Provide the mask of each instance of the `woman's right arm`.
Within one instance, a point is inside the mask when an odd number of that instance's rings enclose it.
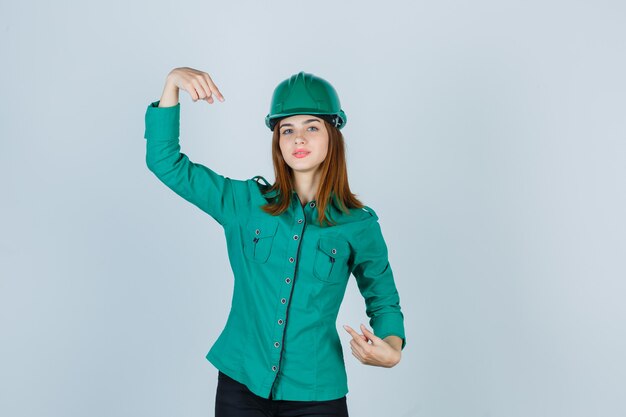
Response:
[[[180,89],[188,91],[194,102],[201,99],[213,104],[213,94],[221,101],[225,100],[207,73],[185,67],[173,69],[168,75],[161,99],[149,105],[145,115],[146,163],[148,167],[162,182],[179,195],[213,217],[219,224],[224,225],[234,218],[236,208],[232,180],[217,173],[204,165],[192,162],[185,154],[180,152],[179,136],[180,108],[178,101]]]

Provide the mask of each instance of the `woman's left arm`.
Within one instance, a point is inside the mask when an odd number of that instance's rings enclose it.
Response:
[[[399,295],[395,284],[392,270],[388,258],[387,248],[377,216],[370,208],[373,218],[354,240],[355,250],[353,273],[356,279],[358,287],[365,300],[366,310],[373,332],[361,324],[363,334],[359,334],[348,326],[343,327],[354,337],[351,341],[353,355],[359,359],[362,363],[376,366],[393,367],[400,361],[402,349],[406,346],[406,339]]]

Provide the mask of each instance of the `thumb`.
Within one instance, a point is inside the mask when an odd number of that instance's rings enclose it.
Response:
[[[370,330],[369,331],[365,325],[361,324],[360,327],[363,332],[364,336],[368,337],[366,338],[372,341],[372,343],[376,343],[380,342],[381,339],[372,332]]]

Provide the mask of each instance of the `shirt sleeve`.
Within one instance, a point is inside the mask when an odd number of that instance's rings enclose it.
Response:
[[[180,152],[179,136],[180,126],[180,103],[169,107],[158,107],[160,100],[151,103],[148,107],[145,116],[146,162],[149,169],[166,185],[176,193],[208,214],[224,227],[235,215],[235,199],[232,180],[217,173],[204,165],[190,161],[186,155]]]
[[[404,327],[404,318],[400,305],[399,295],[396,288],[392,270],[388,258],[387,248],[378,219],[372,219],[371,223],[358,235],[356,240],[357,244],[352,273],[356,279],[359,290],[365,301],[367,315],[370,319],[369,323],[375,335],[383,339],[390,335],[396,335],[402,339],[402,349],[404,349],[406,342]]]

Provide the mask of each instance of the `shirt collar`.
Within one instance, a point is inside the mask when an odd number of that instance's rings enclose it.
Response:
[[[275,197],[278,193],[278,190],[273,190],[267,192],[262,195],[267,198],[271,198]],[[336,200],[336,193],[333,191],[331,191],[329,208],[334,207],[333,203],[331,202]],[[291,194],[292,198],[297,195],[295,190],[293,188]],[[315,202],[317,207],[317,200],[313,200],[308,203]]]

